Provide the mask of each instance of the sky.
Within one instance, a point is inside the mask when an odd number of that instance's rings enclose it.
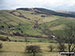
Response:
[[[6,10],[10,9],[8,10],[19,8],[44,8],[53,10],[57,10],[70,11],[75,11],[75,0],[0,0],[0,10]]]

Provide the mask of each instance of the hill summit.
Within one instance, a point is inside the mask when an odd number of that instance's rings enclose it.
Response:
[[[54,15],[58,16],[71,17],[75,17],[75,14],[70,13],[66,13],[55,11],[43,8],[18,8],[15,10],[22,10],[29,11],[33,11],[37,13],[41,14]]]

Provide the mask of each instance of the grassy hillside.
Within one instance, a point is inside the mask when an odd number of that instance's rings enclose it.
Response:
[[[0,10],[0,27],[3,26],[14,26],[21,29],[22,31],[23,29],[23,32],[27,34],[39,35],[41,34],[37,31],[39,30],[38,27],[44,25],[44,23],[49,26],[50,26],[50,29],[53,30],[60,30],[64,28],[66,23],[73,22],[75,22],[75,18],[71,17],[66,17],[53,15],[51,14],[52,15],[45,13],[47,14],[43,13],[37,13],[40,11],[37,11],[33,9],[34,10]],[[20,32],[20,30],[16,29],[15,28],[14,32]],[[39,25],[37,28],[34,28],[34,27],[36,23]],[[7,32],[4,30],[6,29],[2,30],[3,32]],[[51,13],[53,12],[52,10]],[[45,12],[47,12],[46,10]],[[8,32],[8,29],[7,30]],[[12,30],[11,31],[12,33]]]

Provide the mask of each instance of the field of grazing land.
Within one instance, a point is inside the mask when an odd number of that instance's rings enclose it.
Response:
[[[38,13],[34,11],[36,10],[32,11],[33,10],[28,11],[22,10],[0,10],[0,25],[0,29],[3,29],[1,27],[4,26],[4,30],[2,30],[0,31],[7,32],[8,34],[8,29],[5,30],[6,25],[8,28],[10,25],[10,30],[12,32],[21,32],[22,29],[23,33],[35,35],[40,35],[39,31],[38,33],[39,27],[39,26],[43,26],[45,24],[51,27],[49,28],[52,30],[62,30],[65,26],[65,24],[67,24],[71,22],[75,22],[75,18],[73,17],[67,17],[55,15],[45,13]],[[35,29],[34,25],[35,27],[37,22],[38,27],[36,28]],[[13,30],[11,28],[14,27],[16,28]],[[49,13],[51,11],[47,12]],[[17,28],[19,29],[16,29]]]
[[[57,51],[57,50],[56,48],[53,52],[49,52],[48,46],[51,45],[56,46],[58,44],[54,43],[44,43],[38,42],[38,43],[36,42],[34,43],[35,42],[31,43],[27,42],[29,43],[23,42],[3,42],[3,47],[4,48],[0,49],[0,56],[30,56],[28,55],[33,56],[30,54],[25,53],[25,47],[28,45],[39,45],[41,47],[42,51],[42,53],[39,53],[43,56],[61,56]]]
[[[66,25],[68,24],[72,24],[70,25],[73,26],[75,25],[75,17],[74,15],[63,13],[65,14],[61,13],[58,13],[54,11],[41,8],[26,8],[28,9],[23,10],[25,9],[7,10],[0,10],[0,41],[1,39],[2,40],[2,43],[1,42],[0,45],[2,44],[4,46],[1,48],[0,49],[0,56],[32,56],[32,54],[28,53],[25,52],[26,46],[31,45],[36,45],[40,46],[42,51],[41,53],[37,53],[36,56],[61,56],[58,51],[59,51],[57,47],[58,45],[56,40],[57,38],[62,45],[63,47],[63,50],[65,48],[68,50],[69,49],[65,47],[65,45],[66,47],[65,43],[69,43],[70,42],[66,42],[66,40],[71,39],[71,41],[73,37],[73,40],[74,40],[75,34],[75,29],[74,27],[70,30],[73,30],[73,32],[71,31],[68,31],[69,30]],[[51,53],[49,48],[48,47],[48,46],[54,46],[55,47],[53,51]],[[72,37],[72,38],[68,38],[65,40],[66,36],[66,34],[64,34],[64,30],[66,33],[67,31],[70,33],[67,34],[68,37]],[[66,32],[65,29],[66,27],[67,29],[67,30]],[[4,41],[2,39],[4,39],[7,41]],[[52,37],[55,36],[56,33],[56,37]],[[72,35],[74,36],[69,36]],[[73,42],[74,45],[74,41],[73,41]],[[58,48],[61,49],[62,49],[62,48]],[[50,47],[52,48],[54,47]],[[49,38],[46,38],[47,37]],[[64,42],[64,45],[63,44]]]

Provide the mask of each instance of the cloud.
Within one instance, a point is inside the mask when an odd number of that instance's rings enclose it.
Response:
[[[61,9],[64,10],[65,9],[67,10],[68,8],[73,8],[73,6],[75,6],[75,0],[0,0],[0,9],[14,9],[18,7],[28,7],[28,8],[32,8],[32,7],[43,7],[43,8],[48,8],[48,9],[55,9],[55,10],[60,10]],[[71,10],[72,10],[72,9]],[[73,9],[74,10],[74,9]]]

